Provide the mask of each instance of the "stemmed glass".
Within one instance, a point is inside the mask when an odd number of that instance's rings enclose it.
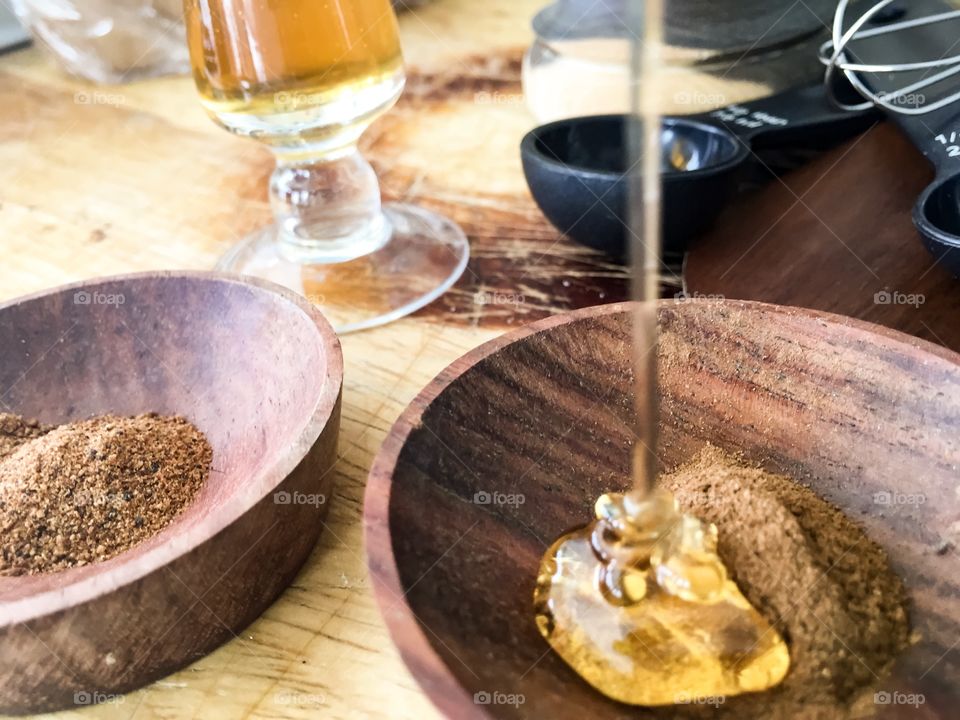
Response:
[[[405,82],[397,22],[390,0],[184,0],[186,25],[193,72],[203,105],[216,122],[236,135],[251,137],[269,146],[277,160],[268,188],[276,222],[242,240],[221,259],[217,269],[266,278],[298,291],[318,304],[340,333],[367,328],[400,318],[438,298],[461,276],[469,258],[469,245],[461,229],[447,218],[409,204],[382,204],[377,176],[356,145],[369,124],[396,103]]]

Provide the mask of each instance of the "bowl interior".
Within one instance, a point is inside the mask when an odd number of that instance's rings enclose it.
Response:
[[[108,561],[50,574],[0,578],[0,601],[13,601],[101,574],[160,549],[167,553],[188,549],[226,525],[283,479],[284,456],[298,451],[299,440],[323,396],[330,365],[330,347],[311,316],[286,296],[239,281],[198,274],[138,276],[103,280],[0,306],[0,412],[12,412],[50,423],[62,423],[105,413],[128,415],[149,412],[184,415],[206,434],[214,450],[211,476],[195,502],[159,535]]]
[[[368,549],[389,626],[412,670],[438,705],[463,717],[649,717],[646,711],[607,701],[582,681],[548,647],[533,623],[532,596],[538,565],[547,545],[564,532],[591,519],[594,499],[602,492],[626,487],[629,478],[632,377],[629,353],[630,317],[623,306],[608,306],[541,323],[458,361],[415,402],[396,426],[375,465],[367,498]],[[955,356],[905,336],[875,333],[872,327],[816,313],[747,303],[687,302],[664,307],[660,378],[663,408],[661,460],[667,470],[689,459],[708,442],[800,480],[863,524],[868,535],[885,548],[910,590],[912,623],[922,638],[898,659],[887,687],[923,689],[926,717],[948,718],[959,700],[960,651],[950,649],[960,634],[960,554],[935,550],[960,515],[957,469],[960,465],[960,370]],[[876,494],[893,491],[921,493],[929,500],[923,505],[877,506]],[[523,704],[475,705],[477,692],[524,698]],[[731,699],[714,717],[737,717],[737,700]]]
[[[625,116],[596,116],[562,121],[548,125],[536,131],[533,147],[545,160],[560,163],[572,169],[618,176],[627,172],[631,163],[628,142],[629,119]],[[661,164],[664,173],[688,172],[718,166],[733,160],[742,152],[741,146],[730,133],[708,124],[682,118],[664,118],[661,140]]]
[[[623,116],[603,116],[592,118],[580,118],[551,124],[537,131],[534,147],[543,158],[571,167],[590,171],[621,174],[626,170],[628,157],[626,141],[626,122]]]
[[[960,176],[955,175],[940,182],[931,189],[922,204],[922,212],[927,221],[942,233],[956,237],[960,237]]]

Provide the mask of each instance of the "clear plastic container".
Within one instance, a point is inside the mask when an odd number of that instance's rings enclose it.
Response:
[[[621,21],[626,12],[625,3],[612,0],[583,8],[578,0],[560,0],[539,12],[532,22],[536,38],[524,58],[522,75],[525,98],[529,108],[538,121],[544,123],[563,118],[587,115],[626,112],[630,106],[631,79],[630,75],[631,45],[628,25]]]
[[[661,93],[667,104],[660,110],[673,114],[696,113],[815,81],[823,73],[815,54],[825,29],[812,10],[797,14],[794,0],[678,0],[667,4],[664,58],[668,67],[663,79],[678,91]],[[631,27],[638,27],[638,19],[629,16],[638,5],[627,0],[557,0],[539,12],[532,22],[536,39],[525,56],[523,66],[524,93],[531,112],[540,124],[570,117],[630,112],[631,102]],[[808,0],[808,4],[820,12],[831,0]]]
[[[181,0],[12,0],[15,11],[34,36],[60,63],[68,72],[98,83],[112,84],[159,75],[185,73],[190,69],[183,25]]]

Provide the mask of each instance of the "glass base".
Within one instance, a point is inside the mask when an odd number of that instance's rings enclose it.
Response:
[[[263,278],[289,288],[303,295],[319,307],[338,333],[342,334],[386,324],[420,309],[439,297],[455,283],[465,270],[469,257],[469,244],[462,230],[447,218],[415,206],[403,204],[385,204],[383,213],[391,231],[385,243],[370,253],[342,262],[319,262],[281,240],[277,226],[272,225],[254,233],[232,248],[217,264],[218,270]]]

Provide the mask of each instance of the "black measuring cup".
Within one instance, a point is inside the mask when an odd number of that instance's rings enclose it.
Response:
[[[690,240],[710,226],[743,179],[745,167],[752,164],[777,170],[777,157],[822,150],[865,130],[874,122],[875,110],[849,112],[832,107],[821,83],[746,103],[741,103],[698,115],[664,117],[661,148],[663,175],[663,248],[665,256],[681,256]],[[534,129],[521,142],[521,153],[526,180],[537,203],[555,228],[579,243],[624,259],[629,242],[629,182],[628,123],[636,121],[626,114],[565,119]]]

